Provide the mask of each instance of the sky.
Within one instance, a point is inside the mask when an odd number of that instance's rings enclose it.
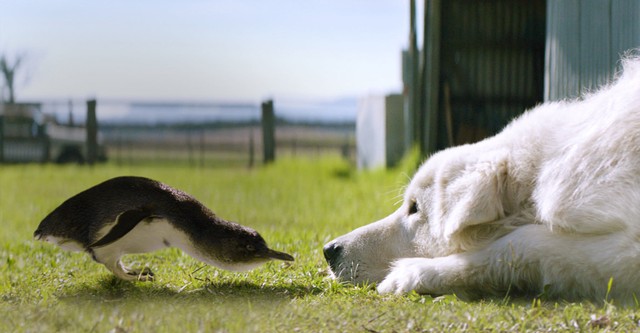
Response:
[[[0,0],[0,52],[11,56],[22,52],[28,56],[16,82],[16,100],[83,98],[133,99],[140,100],[212,100],[257,102],[269,98],[287,97],[315,99],[335,99],[401,91],[401,50],[407,46],[409,25],[409,1],[396,0],[91,0]]]

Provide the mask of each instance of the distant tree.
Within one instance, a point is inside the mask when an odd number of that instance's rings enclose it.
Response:
[[[6,102],[11,103],[15,103],[15,84],[16,74],[19,69],[23,65],[26,58],[26,53],[17,53],[15,57],[11,59],[5,54],[0,54],[0,73],[4,82],[4,86],[8,93],[5,100],[5,96],[1,96]]]

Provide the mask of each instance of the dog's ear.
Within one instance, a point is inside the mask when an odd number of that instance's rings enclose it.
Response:
[[[443,192],[448,209],[447,214],[444,218],[444,237],[448,240],[466,228],[495,221],[504,217],[503,198],[508,166],[506,156],[498,155],[466,166],[460,175],[449,183]]]

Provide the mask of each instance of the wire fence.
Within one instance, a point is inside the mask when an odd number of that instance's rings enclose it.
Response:
[[[186,165],[197,167],[252,167],[263,163],[263,137],[259,106],[245,103],[170,103],[111,101],[97,100],[97,112],[99,127],[99,141],[106,151],[108,160],[119,165],[159,164]],[[332,113],[330,118],[322,118],[322,105],[294,103],[295,107],[304,107],[314,111],[303,113],[303,118],[290,117],[296,114],[292,107],[276,102],[275,111],[276,116],[275,141],[276,158],[290,156],[316,157],[329,154],[339,155],[351,161],[355,160],[355,119],[349,120],[349,109],[326,108],[327,112]],[[57,123],[75,125],[84,123],[86,106],[82,101],[43,103],[43,111],[54,116]],[[281,106],[285,116],[280,116],[279,106]]]
[[[110,125],[101,127],[101,134],[110,159],[118,164],[145,164],[149,163],[180,164],[203,167],[253,166],[262,164],[263,159],[262,130],[260,124],[237,124],[226,126],[213,125],[205,126],[157,127],[146,127],[122,125]],[[278,124],[276,128],[276,157],[291,156],[315,157],[328,154],[338,154],[350,160],[354,160],[355,147],[353,129],[343,126],[286,124]]]

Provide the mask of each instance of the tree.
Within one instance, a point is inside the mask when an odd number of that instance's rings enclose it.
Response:
[[[14,57],[13,61],[5,54],[0,55],[0,73],[4,81],[4,85],[8,92],[8,97],[6,100],[9,104],[15,103],[15,83],[16,73],[21,66],[23,65],[26,58],[26,53],[19,53]],[[4,96],[1,97],[4,99]]]

